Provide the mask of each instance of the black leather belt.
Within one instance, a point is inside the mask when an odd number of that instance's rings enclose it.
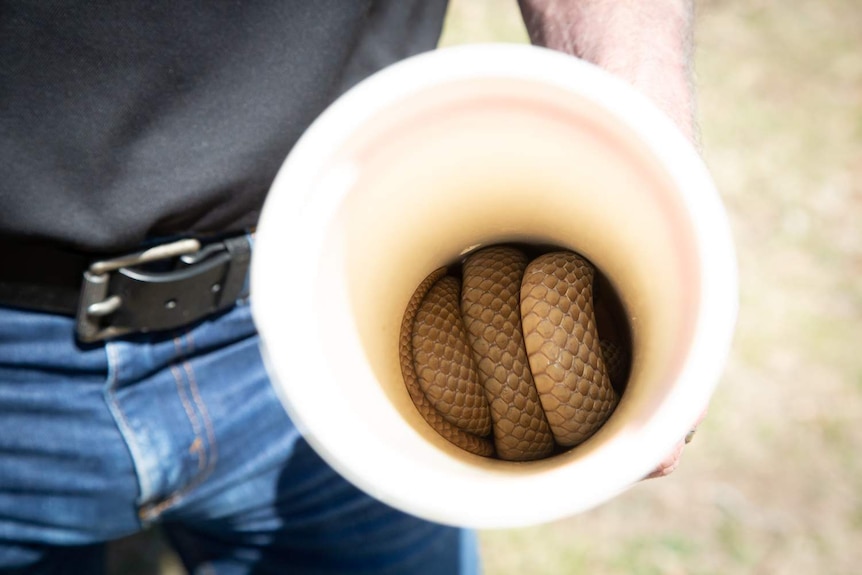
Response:
[[[42,246],[0,241],[0,305],[57,313],[77,317],[77,336],[83,342],[93,342],[121,335],[178,328],[232,306],[243,294],[250,262],[251,244],[247,236],[243,235],[203,244],[198,239],[184,239],[154,246],[141,251],[99,260],[79,253]]]

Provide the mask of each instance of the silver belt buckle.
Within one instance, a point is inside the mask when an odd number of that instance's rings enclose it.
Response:
[[[204,246],[196,239],[183,239],[115,258],[94,262],[84,273],[77,315],[76,333],[81,342],[90,343],[131,333],[155,331],[182,326],[233,304],[242,290],[250,258],[250,246],[245,236],[239,236]],[[166,271],[149,271],[139,266],[168,260],[177,260],[180,266]]]

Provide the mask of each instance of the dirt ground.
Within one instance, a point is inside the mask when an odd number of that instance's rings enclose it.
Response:
[[[862,560],[862,457],[862,373],[862,237],[858,228],[862,213],[862,11],[854,0],[800,0],[791,4],[774,0],[703,0],[697,2],[696,57],[703,153],[730,212],[741,270],[741,310],[733,352],[707,418],[677,472],[667,479],[644,482],[602,507],[570,519],[535,528],[480,533],[487,575],[596,573],[607,574],[858,574]],[[442,44],[488,41],[524,42],[526,38],[514,0],[453,0]],[[171,555],[153,553],[154,540],[139,537],[133,545],[114,550],[115,573],[128,573],[131,564],[172,574],[179,571]]]
[[[538,528],[482,533],[483,552],[488,575],[593,573],[620,574],[859,573],[862,562],[862,405],[862,235],[858,229],[862,212],[862,9],[853,0],[804,0],[792,3],[766,0],[706,0],[697,2],[696,60],[703,153],[730,212],[741,271],[741,310],[733,352],[708,416],[677,472],[668,479],[646,482],[592,512]],[[490,40],[523,41],[525,36],[516,9],[494,1],[454,0],[445,44]]]

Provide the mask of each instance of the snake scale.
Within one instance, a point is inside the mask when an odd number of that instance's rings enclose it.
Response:
[[[513,246],[497,245],[475,251],[462,262],[459,277],[443,267],[430,274],[416,289],[405,310],[400,333],[400,365],[407,390],[421,416],[446,440],[472,453],[512,461],[526,461],[544,458],[582,443],[604,424],[618,403],[628,358],[621,346],[599,338],[593,295],[595,270],[588,261],[571,251],[552,251],[530,260],[525,251]]]

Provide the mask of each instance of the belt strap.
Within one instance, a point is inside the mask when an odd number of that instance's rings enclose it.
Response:
[[[83,273],[89,266],[93,258],[79,253],[41,245],[27,244],[0,238],[0,301],[3,305],[72,316],[76,315]]]

